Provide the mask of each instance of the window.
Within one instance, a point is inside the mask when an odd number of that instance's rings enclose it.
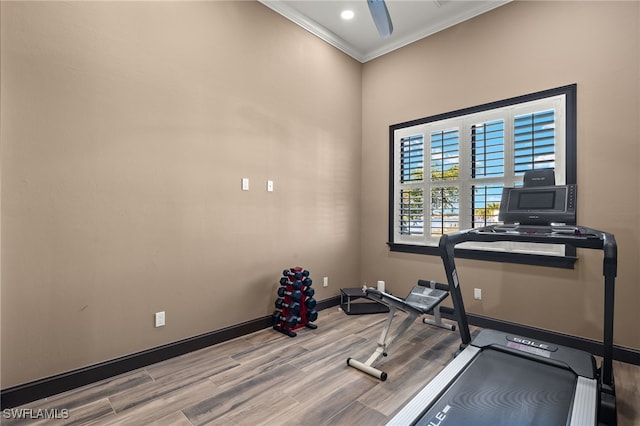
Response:
[[[576,183],[576,84],[390,126],[390,171],[389,244],[391,250],[431,254],[438,254],[437,245],[442,234],[475,227],[497,224],[503,186],[520,186],[527,170],[554,168],[557,184]],[[572,268],[575,249],[563,245],[510,243],[473,243],[461,244],[462,256],[478,258],[540,264],[542,258],[554,257],[545,263]]]

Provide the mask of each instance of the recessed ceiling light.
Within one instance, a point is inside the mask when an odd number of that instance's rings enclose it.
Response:
[[[341,18],[346,20],[350,20],[353,19],[354,15],[354,12],[351,10],[344,10],[341,14]]]

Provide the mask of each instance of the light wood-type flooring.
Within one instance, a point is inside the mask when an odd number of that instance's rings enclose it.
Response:
[[[348,356],[365,362],[375,348],[386,314],[348,316],[335,307],[320,312],[316,330],[300,329],[297,337],[291,338],[271,329],[266,329],[210,347],[20,407],[27,409],[68,410],[69,416],[66,420],[21,421],[2,419],[2,424],[159,425],[328,425],[371,426],[384,424],[446,364],[459,344],[458,333],[425,325],[418,320],[412,325],[402,339],[392,346],[382,368],[390,376],[384,383],[346,365]],[[618,399],[619,425],[640,425],[640,367],[615,361],[615,371]],[[396,327],[405,316],[399,313],[393,323]]]

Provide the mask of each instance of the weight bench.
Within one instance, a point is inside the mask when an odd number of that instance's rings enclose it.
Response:
[[[417,285],[412,289],[407,298],[403,299],[370,287],[363,290],[367,297],[389,307],[389,312],[375,351],[365,363],[361,362],[352,358],[347,358],[347,365],[362,371],[384,381],[388,378],[386,373],[374,367],[377,362],[388,355],[388,349],[395,340],[403,335],[416,318],[426,314],[433,315],[434,318],[423,318],[423,323],[448,329],[454,331],[456,325],[446,324],[441,321],[439,304],[448,296],[448,285],[437,283],[433,281],[419,280]],[[397,309],[408,314],[407,318],[398,326],[393,335],[389,335],[390,327]]]

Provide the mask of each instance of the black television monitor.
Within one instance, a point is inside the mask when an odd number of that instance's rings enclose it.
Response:
[[[549,225],[553,223],[562,223],[573,226],[576,222],[576,185],[559,185],[557,186],[541,186],[514,188],[504,188],[503,190],[499,214],[499,220],[506,224],[541,225]]]

